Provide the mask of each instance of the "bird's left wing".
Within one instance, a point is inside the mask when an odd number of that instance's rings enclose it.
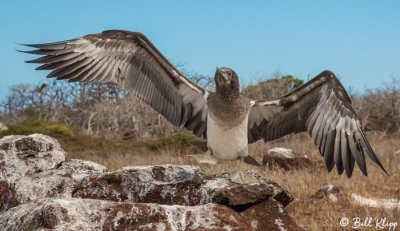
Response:
[[[42,44],[34,44],[26,45],[38,49],[31,51],[25,51],[26,53],[42,55],[42,57],[28,62],[33,63],[42,63],[36,70],[54,70],[47,76],[72,81],[108,83],[116,83],[139,98],[152,107],[173,124],[177,126],[184,126],[198,136],[205,136],[206,132],[207,107],[206,102],[208,92],[190,81],[175,68],[142,33],[135,32],[112,30],[97,34],[91,34],[78,38],[61,42]]]
[[[365,176],[367,172],[364,153],[366,153],[382,170],[386,172],[379,160],[370,146],[366,138],[356,114],[352,107],[351,101],[345,90],[339,81],[331,71],[324,71],[307,83],[290,93],[274,100],[262,102],[256,102],[250,110],[249,119],[249,129],[248,134],[250,143],[254,142],[260,139],[267,141],[276,139],[288,134],[307,130],[324,159],[328,169],[330,172],[335,164],[340,175],[344,170],[349,178],[352,176],[355,161]]]

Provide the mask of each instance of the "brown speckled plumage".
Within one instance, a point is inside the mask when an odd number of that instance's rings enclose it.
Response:
[[[212,93],[208,96],[207,103],[210,115],[216,120],[220,122],[221,126],[228,126],[233,127],[243,121],[248,114],[250,108],[250,104],[251,100],[247,98],[240,94],[240,89],[238,77],[236,73],[232,69],[224,67],[218,69],[215,75],[216,89],[217,89],[216,93]],[[224,81],[222,74],[226,74],[228,73],[231,75],[229,84]]]

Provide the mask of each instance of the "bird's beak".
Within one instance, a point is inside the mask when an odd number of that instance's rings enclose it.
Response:
[[[226,76],[226,73],[223,73],[220,68],[218,68],[218,66],[216,71],[218,75],[219,75],[224,79],[225,83],[230,83],[229,77]]]
[[[228,84],[230,84],[230,80],[226,75],[225,73],[224,75],[222,75],[224,79],[224,81]]]

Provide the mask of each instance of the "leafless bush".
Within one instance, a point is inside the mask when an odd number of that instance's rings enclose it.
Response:
[[[19,84],[12,87],[10,95],[0,102],[0,117],[3,123],[7,125],[13,124],[31,117],[38,119],[63,123],[89,134],[97,136],[120,136],[124,134],[126,138],[140,138],[167,135],[178,130],[167,121],[158,113],[135,97],[127,93],[114,84],[70,83],[52,80],[45,83],[38,83],[37,85]],[[393,77],[391,83],[386,83],[380,88],[366,91],[362,96],[352,95],[354,106],[367,130],[390,132],[398,132],[400,128],[400,78]],[[302,81],[292,76],[275,76],[271,79],[263,81],[256,85],[249,85],[243,89],[243,93],[248,97],[259,100],[271,99],[287,93],[302,84]],[[212,78],[196,74],[185,74],[194,82],[211,90],[214,88],[214,82]]]
[[[178,129],[173,126],[158,113],[135,97],[127,93],[115,84],[73,83],[53,80],[46,83],[38,83],[37,85],[23,84],[14,85],[11,89],[11,94],[4,101],[0,102],[0,118],[7,124],[13,124],[31,117],[38,119],[63,123],[80,130],[88,134],[98,136],[109,136],[124,135],[125,138],[138,138],[167,135]],[[213,83],[212,79],[201,75],[196,74],[191,76],[191,80],[196,83],[207,88],[213,88]]]
[[[52,80],[47,83],[40,83],[36,86],[28,84],[20,84],[16,85],[11,88],[11,93],[0,105],[3,121],[8,124],[12,124],[31,117],[37,119],[60,122],[81,130],[92,132],[92,127],[95,126],[97,135],[104,127],[108,127],[107,133],[111,130],[119,130],[114,127],[120,128],[120,124],[113,126],[108,125],[115,122],[106,121],[102,121],[94,116],[116,118],[122,117],[114,115],[120,111],[113,109],[112,116],[110,110],[105,110],[106,105],[120,105],[126,94],[114,84],[88,84],[70,83]]]
[[[368,89],[364,95],[355,98],[354,103],[355,106],[360,118],[361,118],[364,125],[367,130],[375,130],[387,132],[399,132],[400,126],[400,77],[392,77],[391,81],[383,84],[383,87],[375,89]]]

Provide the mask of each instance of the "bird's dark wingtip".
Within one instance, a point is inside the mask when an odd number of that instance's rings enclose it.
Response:
[[[35,60],[26,60],[28,61],[23,61],[26,63],[39,63]]]
[[[32,54],[32,51],[27,51],[15,49],[15,51],[19,52],[24,53]]]
[[[23,46],[28,46],[29,48],[29,44],[22,43],[16,42],[14,42],[18,45]]]
[[[371,160],[377,165],[378,165],[379,168],[388,175],[389,175],[388,173],[379,160],[375,153],[374,153],[369,145],[370,144],[366,144],[368,145],[366,151]]]
[[[380,169],[388,176],[390,176],[390,175],[382,165],[379,165]]]
[[[380,159],[376,159],[375,163],[380,167],[380,169],[388,175],[390,175],[388,173],[379,160]]]
[[[15,51],[28,54],[36,54],[35,51],[27,51],[15,49]],[[26,63],[35,63],[34,60],[26,60],[28,61],[23,61]]]
[[[31,44],[17,43],[19,45],[27,47],[37,48],[41,48],[42,44]]]
[[[330,159],[325,159],[325,165],[327,169],[328,172],[330,172],[334,169],[334,165],[335,165],[334,161]]]
[[[15,50],[18,52],[29,54],[39,55],[43,53],[39,52],[42,50],[38,49],[36,50],[31,50],[27,51],[21,50]]]
[[[346,175],[349,180],[352,176],[352,172],[347,172],[346,170]]]

